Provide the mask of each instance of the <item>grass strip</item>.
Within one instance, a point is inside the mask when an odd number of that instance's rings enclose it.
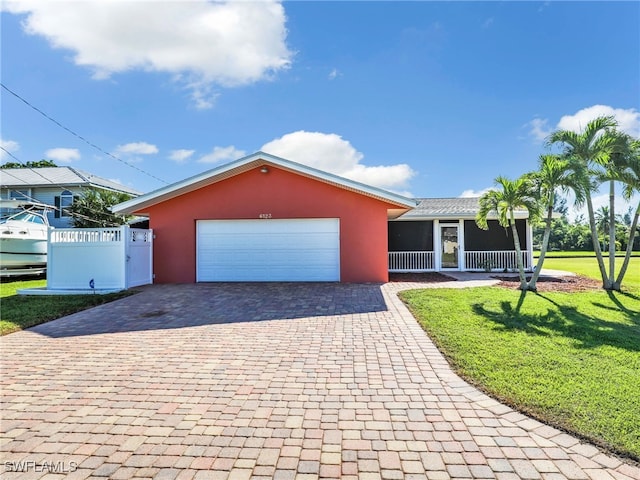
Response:
[[[17,296],[17,290],[28,288],[38,288],[46,286],[46,280],[37,279],[24,281],[4,280],[0,285],[0,335],[4,335],[49,321],[130,295],[135,292],[127,291],[102,295],[96,294],[76,295],[40,296]]]

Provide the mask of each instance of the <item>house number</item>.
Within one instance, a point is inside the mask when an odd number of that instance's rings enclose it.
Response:
[[[260,215],[259,213],[259,218],[262,219],[270,219],[272,218],[272,214],[270,213],[261,213]]]

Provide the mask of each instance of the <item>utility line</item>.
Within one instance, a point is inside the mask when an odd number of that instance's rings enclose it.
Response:
[[[0,86],[12,95],[43,116],[50,121],[87,144],[103,154],[108,156],[162,183],[168,184],[168,182],[126,161],[121,159],[109,152],[108,152],[100,147],[59,122],[35,106],[2,83],[0,81]],[[5,151],[7,151],[3,148],[1,149]]]

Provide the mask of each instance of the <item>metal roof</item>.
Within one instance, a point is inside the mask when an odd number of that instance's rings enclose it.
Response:
[[[141,192],[111,180],[106,179],[81,170],[70,167],[64,166],[62,167],[24,168],[8,169],[0,169],[0,185],[4,188],[24,188],[47,187],[71,187],[75,186],[84,187],[95,187],[139,196]]]
[[[415,208],[400,216],[397,220],[419,220],[432,219],[457,218],[474,219],[479,210],[479,197],[459,197],[457,198],[421,198],[416,200],[419,202]],[[516,210],[515,213],[516,218],[527,218],[529,213],[525,210]],[[496,218],[496,214],[491,214],[489,218]]]

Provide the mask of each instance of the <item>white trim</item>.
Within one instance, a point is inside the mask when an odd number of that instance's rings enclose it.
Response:
[[[436,271],[441,271],[441,243],[440,234],[441,236],[440,230],[439,219],[435,219],[433,222],[433,240],[434,262],[434,267]]]
[[[464,239],[465,241],[464,232],[465,232],[464,227],[464,220],[460,218],[459,222],[458,235],[458,258],[459,256],[458,262],[459,270],[463,271],[466,269],[465,260],[465,244]]]
[[[415,200],[391,192],[348,179],[301,164],[262,152],[257,152],[253,154],[154,191],[111,207],[114,213],[125,214],[136,212],[179,195],[187,193],[262,165],[273,165],[291,171],[349,190],[391,203],[405,209],[412,209],[419,203]]]

